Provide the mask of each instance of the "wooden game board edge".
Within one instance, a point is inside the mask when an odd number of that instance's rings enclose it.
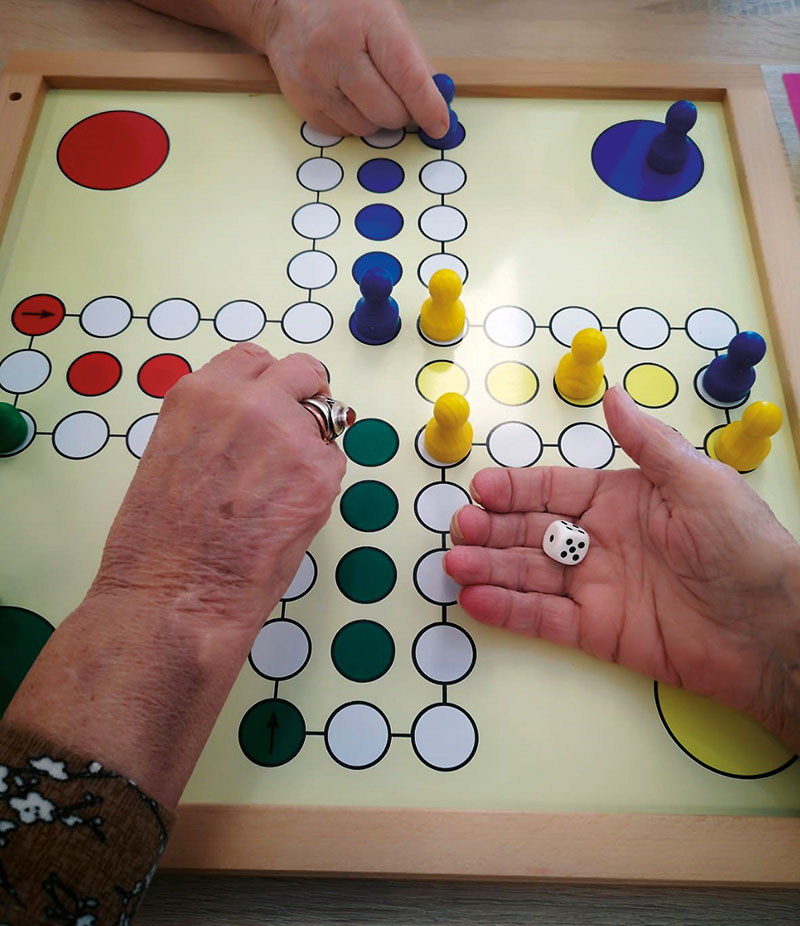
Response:
[[[188,804],[180,806],[178,820],[161,867],[170,870],[211,870],[241,873],[305,874],[358,876],[600,881],[791,886],[800,884],[800,818],[661,814],[568,814],[507,811],[474,811],[401,808],[215,805]]]
[[[458,95],[563,96],[590,98],[626,98],[669,99],[684,95],[700,100],[722,100],[728,87],[743,84],[762,85],[761,73],[757,66],[704,63],[680,64],[673,62],[576,62],[517,59],[461,58],[441,58],[434,64],[457,77]],[[254,54],[135,52],[61,52],[15,51],[8,56],[5,73],[44,76],[49,87],[71,89],[161,89],[261,92],[277,92],[277,81],[265,57]]]
[[[47,90],[47,84],[41,74],[9,74],[0,75],[0,174],[0,242],[10,213]]]
[[[768,318],[773,336],[770,346],[774,352],[784,392],[786,417],[791,428],[796,454],[800,460],[800,366],[796,360],[800,355],[800,220],[792,192],[787,164],[764,85],[734,85],[728,89],[723,102],[740,189]]]

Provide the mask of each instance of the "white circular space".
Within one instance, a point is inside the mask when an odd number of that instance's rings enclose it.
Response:
[[[614,445],[611,436],[604,428],[591,423],[579,422],[568,427],[563,431],[559,439],[559,451],[566,462],[577,467],[600,469],[607,465],[614,456]]]
[[[248,300],[237,300],[226,304],[219,309],[214,320],[215,328],[220,335],[227,340],[237,342],[248,341],[260,334],[266,323],[266,314],[260,305]]]
[[[325,730],[325,738],[328,749],[337,762],[350,768],[365,768],[375,764],[386,754],[390,744],[391,731],[385,717],[375,706],[362,702],[353,702],[340,707],[329,717]]]
[[[415,502],[415,511],[422,524],[430,530],[439,533],[449,532],[452,516],[460,508],[472,502],[468,492],[459,485],[448,482],[436,482],[425,487],[418,495]]]
[[[415,567],[414,574],[415,582],[420,593],[428,600],[436,604],[447,605],[456,603],[458,590],[460,586],[447,575],[443,567],[443,559],[447,550],[437,549],[424,554],[418,561]]]
[[[80,317],[80,324],[87,333],[93,336],[103,338],[117,335],[126,329],[132,318],[132,310],[130,305],[124,300],[118,297],[104,296],[89,302],[82,311]]]
[[[333,317],[329,309],[320,303],[309,301],[298,303],[288,308],[282,317],[282,326],[286,335],[294,341],[302,343],[314,343],[324,339],[333,327]]]
[[[421,215],[419,221],[420,229],[425,236],[435,241],[448,242],[459,238],[467,228],[467,219],[460,210],[452,206],[446,205],[435,205],[425,210]]]
[[[477,732],[473,722],[467,713],[454,704],[436,704],[425,709],[417,716],[412,727],[412,742],[416,752],[424,762],[435,769],[445,771],[461,767],[471,759],[477,747]]]
[[[536,430],[526,423],[515,421],[503,423],[492,429],[487,438],[487,448],[490,455],[498,464],[507,467],[528,467],[535,463],[542,454],[542,440]]]
[[[296,573],[289,586],[283,595],[281,600],[290,601],[299,598],[306,594],[314,584],[317,576],[317,568],[314,560],[310,553],[306,552],[303,557]]]
[[[312,289],[321,288],[329,284],[334,278],[336,274],[336,265],[334,259],[324,251],[308,250],[295,255],[290,261],[288,267],[288,276],[294,284],[303,289]]]
[[[327,157],[314,157],[303,162],[298,169],[298,182],[307,189],[317,192],[326,192],[337,187],[343,178],[343,170],[338,161]]]
[[[594,313],[585,308],[577,306],[569,306],[558,310],[552,317],[550,321],[550,330],[557,341],[566,347],[571,347],[571,343],[574,336],[578,331],[588,328],[600,329],[600,323]]]
[[[39,351],[32,349],[22,349],[9,354],[0,361],[0,387],[11,394],[23,394],[31,392],[42,386],[48,380],[51,369],[51,365],[48,357]]]
[[[466,172],[461,165],[453,161],[445,159],[430,161],[422,169],[420,173],[420,180],[423,186],[431,192],[440,195],[452,194],[462,188],[466,181]]]
[[[108,440],[110,432],[108,424],[103,417],[93,412],[85,411],[80,411],[71,414],[62,419],[55,427],[52,437],[53,445],[60,454],[71,459],[87,459],[102,450]]]
[[[291,620],[279,618],[266,623],[259,632],[253,644],[250,655],[254,668],[262,675],[271,679],[278,680],[290,678],[298,674],[308,662],[311,647],[308,635],[300,625]]]
[[[460,681],[470,673],[475,663],[476,651],[472,640],[468,633],[457,625],[443,622],[426,627],[417,637],[413,645],[413,658],[420,673],[429,680],[437,684],[453,684]]]
[[[137,420],[129,427],[126,437],[126,442],[129,450],[136,458],[141,458],[148,444],[157,420],[158,415],[154,413],[143,416]]]
[[[171,298],[163,301],[154,306],[148,317],[148,324],[152,332],[159,337],[170,340],[180,339],[189,335],[195,330],[200,320],[200,314],[196,305],[188,300],[179,298]]]

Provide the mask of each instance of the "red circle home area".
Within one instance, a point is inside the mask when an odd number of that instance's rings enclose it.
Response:
[[[107,111],[90,116],[72,126],[62,138],[57,153],[58,166],[70,180],[81,186],[96,190],[119,190],[139,184],[156,173],[165,161],[169,150],[169,139],[165,130],[156,120],[142,113],[130,111]]]
[[[47,334],[54,330],[62,322],[65,315],[65,306],[61,300],[51,294],[37,294],[24,298],[14,309],[12,315],[12,323],[16,330],[28,336],[39,336]]]
[[[100,351],[87,353],[77,358],[70,366],[67,373],[67,381],[69,385],[76,393],[86,396],[97,396],[108,392],[116,386],[120,379],[122,371],[120,361],[112,354]]]
[[[174,354],[159,354],[146,361],[139,370],[138,383],[143,392],[155,398],[163,398],[167,391],[183,376],[191,372],[191,368],[189,364],[184,358]]]

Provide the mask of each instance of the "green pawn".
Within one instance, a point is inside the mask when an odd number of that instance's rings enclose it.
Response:
[[[28,431],[28,423],[20,411],[9,403],[0,402],[0,453],[8,453],[16,449],[25,441]]]

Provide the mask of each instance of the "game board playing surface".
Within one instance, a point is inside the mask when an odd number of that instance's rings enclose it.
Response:
[[[711,431],[742,414],[707,401],[696,386],[698,374],[739,330],[757,329],[771,342],[721,107],[703,102],[691,136],[700,155],[695,182],[668,199],[645,201],[615,191],[594,170],[592,147],[608,128],[635,120],[664,120],[665,102],[455,99],[465,138],[443,153],[402,131],[340,141],[304,127],[280,97],[271,95],[49,91],[0,253],[0,400],[15,403],[29,418],[29,437],[20,451],[0,460],[0,640],[0,702],[4,706],[47,634],[77,605],[93,577],[107,529],[149,437],[163,394],[175,380],[235,341],[252,339],[279,356],[306,349],[327,364],[333,395],[355,407],[360,419],[342,441],[349,460],[342,495],[281,603],[262,629],[183,797],[186,801],[554,810],[782,814],[800,810],[800,773],[791,752],[744,717],[585,656],[475,625],[455,603],[456,589],[440,570],[451,512],[466,501],[470,476],[485,465],[630,466],[606,430],[598,396],[582,406],[567,403],[553,390],[554,369],[578,329],[601,326],[609,345],[604,361],[608,383],[621,382],[635,400],[702,447]],[[403,323],[397,338],[379,347],[359,343],[348,329],[362,273],[374,265],[390,272]],[[466,462],[444,468],[427,459],[418,439],[440,394],[459,391],[469,399],[475,444]],[[469,327],[462,341],[446,348],[425,342],[416,324],[431,273],[444,266],[460,273]],[[800,536],[800,473],[787,424],[762,467],[746,477],[795,536]],[[769,348],[751,396],[785,405],[773,353]]]

